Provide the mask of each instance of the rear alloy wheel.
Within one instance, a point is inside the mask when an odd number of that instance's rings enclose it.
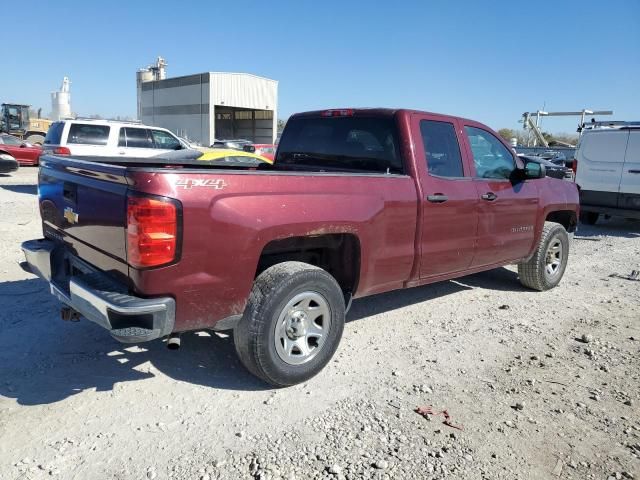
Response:
[[[545,222],[538,246],[533,256],[526,262],[518,264],[518,272],[521,283],[525,286],[535,290],[542,291],[550,289],[554,287],[559,283],[563,276],[567,265],[569,250],[569,236],[563,226],[557,223],[551,222]]]
[[[334,278],[323,269],[302,262],[285,262],[270,267],[257,277],[242,318],[234,330],[234,343],[241,361],[250,372],[272,385],[279,387],[293,385],[307,380],[321,371],[335,353],[343,332],[345,315],[345,304],[342,290]]]
[[[328,302],[320,293],[308,291],[299,294],[289,301],[282,311],[275,325],[275,332],[274,339],[276,351],[281,360],[290,365],[300,365],[312,360],[323,348],[331,326],[331,312]]]

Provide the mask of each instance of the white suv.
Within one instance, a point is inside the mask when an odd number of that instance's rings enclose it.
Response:
[[[150,157],[171,151],[190,148],[168,130],[161,128],[148,126],[133,122],[125,122],[105,120],[82,119],[55,121],[50,127],[44,140],[43,153],[50,153],[79,156],[142,157]]]

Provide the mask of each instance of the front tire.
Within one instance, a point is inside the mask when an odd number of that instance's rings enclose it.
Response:
[[[524,286],[535,290],[542,291],[548,290],[555,287],[561,280],[564,274],[567,264],[570,244],[568,235],[564,227],[558,223],[550,222],[545,222],[538,246],[533,256],[529,261],[518,264],[518,272],[520,281]]]
[[[234,330],[234,341],[237,353],[241,361],[250,372],[273,386],[282,387],[304,382],[321,371],[335,353],[344,329],[345,311],[344,296],[336,280],[325,270],[300,262],[285,262],[270,267],[256,278],[243,317]]]

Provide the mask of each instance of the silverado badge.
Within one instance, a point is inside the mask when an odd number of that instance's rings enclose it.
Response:
[[[78,221],[78,214],[74,212],[72,208],[67,206],[64,210],[64,217],[67,221],[68,223],[73,224],[77,223]]]

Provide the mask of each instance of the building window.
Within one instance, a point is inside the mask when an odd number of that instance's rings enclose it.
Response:
[[[266,111],[254,111],[256,121],[257,120],[272,120],[273,118],[273,111],[269,110],[264,110]]]
[[[253,111],[247,111],[239,110],[234,112],[235,118],[237,120],[250,120],[254,117],[252,115]]]

